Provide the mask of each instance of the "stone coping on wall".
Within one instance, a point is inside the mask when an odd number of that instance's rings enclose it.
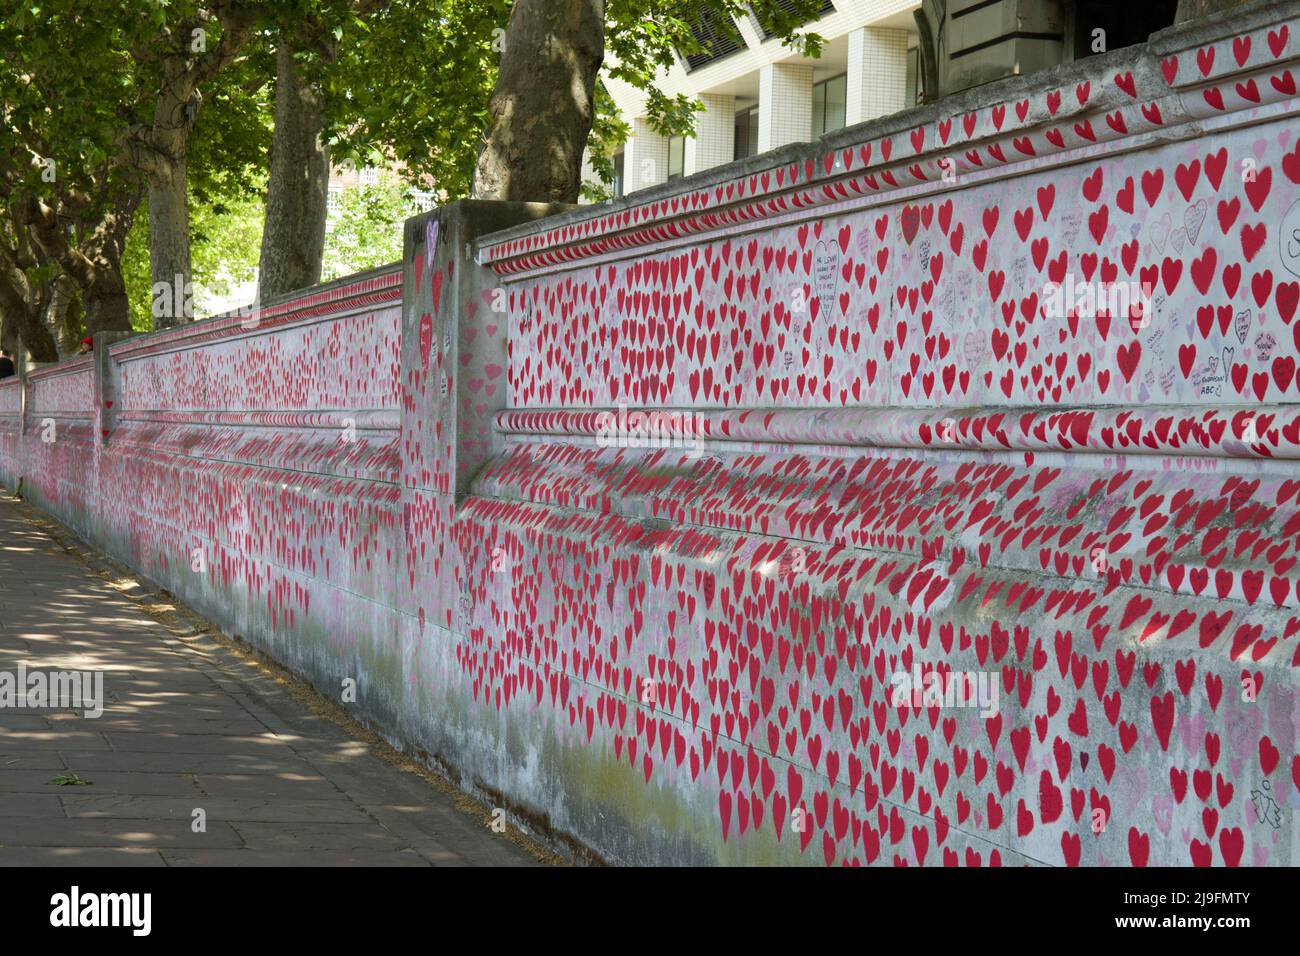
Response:
[[[817,143],[796,145],[633,194],[628,198],[505,230],[479,241],[476,258],[504,276],[540,271],[754,224],[762,224],[849,202],[898,201],[912,194],[946,186],[957,176],[964,186],[1074,161],[1079,150],[1140,148],[1149,142],[1202,134],[1208,128],[1253,122],[1257,110],[1295,99],[1295,74],[1286,68],[1300,59],[1300,37],[1292,35],[1286,21],[1300,15],[1300,2],[1260,2],[1230,13],[1169,28],[1141,44],[1024,77],[1015,77],[830,134]],[[1231,40],[1230,56],[1216,55],[1215,41]]]
[[[77,373],[92,370],[94,357],[92,353],[73,357],[57,363],[44,363],[37,365],[29,365],[23,374],[27,380],[47,379],[73,373]],[[20,381],[19,377],[15,376],[13,381]]]
[[[401,302],[402,264],[396,263],[338,279],[333,282],[272,299],[265,303],[231,311],[173,328],[131,337],[111,346],[110,350],[115,360],[122,361],[176,348],[190,348],[224,338],[365,310],[371,307]]]
[[[115,360],[133,359],[176,348],[187,348],[240,334],[364,310],[369,307],[401,301],[402,263],[394,263],[272,299],[257,308],[238,309],[172,328],[131,336],[108,346]],[[23,375],[29,381],[92,369],[94,360],[93,354],[75,356],[61,361],[28,366]]]

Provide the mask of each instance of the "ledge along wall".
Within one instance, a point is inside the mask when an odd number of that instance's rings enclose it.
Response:
[[[570,211],[464,202],[407,222],[403,269],[348,280],[264,309],[257,329],[230,316],[120,343],[0,387],[0,473],[42,506],[333,694],[354,677],[358,715],[455,772],[464,787],[617,863],[1294,865],[1300,798],[1295,668],[1300,664],[1300,268],[1299,3],[1271,3],[1158,34],[1151,43],[969,93],[601,206]],[[894,700],[900,674],[966,675],[997,694],[996,709]],[[1151,302],[1135,315],[1056,307],[1048,285],[1148,284]],[[690,434],[664,448],[610,434],[626,408],[688,415]]]

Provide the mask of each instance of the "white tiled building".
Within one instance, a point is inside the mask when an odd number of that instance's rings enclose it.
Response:
[[[694,137],[662,137],[653,130],[646,116],[645,94],[627,84],[608,79],[609,88],[631,135],[616,159],[616,194],[627,193],[792,143],[812,140],[836,129],[891,113],[916,103],[918,74],[914,12],[920,0],[823,0],[821,16],[803,28],[823,37],[822,55],[817,60],[801,57],[767,33],[753,15],[735,21],[733,31],[713,25],[714,42],[709,53],[682,58],[658,82],[668,96],[683,93],[702,102],[706,109],[697,115]]]

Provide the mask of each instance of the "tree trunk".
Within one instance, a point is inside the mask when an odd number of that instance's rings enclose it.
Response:
[[[148,174],[150,265],[155,329],[173,326],[192,320],[191,265],[187,178],[187,145],[202,99],[201,88],[232,63],[255,34],[256,25],[265,12],[261,3],[223,2],[212,6],[221,27],[221,41],[212,49],[196,48],[194,35],[186,28],[169,35],[176,45],[160,59],[162,82],[153,105],[152,125],[132,131],[118,162]],[[96,302],[86,299],[87,316],[97,315],[100,322],[125,322],[129,330],[129,312],[117,302],[118,291],[110,287],[96,294]],[[120,273],[120,247],[112,270]]]
[[[33,362],[56,362],[61,357],[54,339],[44,325],[39,314],[25,314],[20,312],[14,315],[17,327],[17,335]]]
[[[4,316],[3,328],[0,332],[0,339],[6,348],[12,348],[16,341],[28,351],[33,361],[42,362],[58,361],[59,356],[55,341],[41,320],[47,297],[46,291],[27,281],[25,276],[15,275],[5,262],[5,267],[0,275],[0,311]]]
[[[121,260],[126,238],[142,195],[142,188],[122,190],[114,207],[102,216],[74,247],[66,233],[47,218],[42,220],[42,232],[37,234],[42,244],[81,291],[88,335],[103,331],[131,331],[129,303],[121,267]]]
[[[183,58],[175,56],[164,61],[164,81],[154,106],[154,120],[149,142],[153,155],[148,177],[149,240],[154,328],[165,328],[191,321],[191,267],[186,154],[190,135],[199,104],[196,83]]]
[[[35,361],[52,361],[57,359],[56,343],[39,321],[50,297],[51,283],[33,281],[32,274],[40,263],[36,238],[27,223],[14,220],[11,224],[14,240],[12,247],[0,234],[0,314],[3,318],[0,341],[7,350],[19,344],[28,350]]]
[[[324,121],[321,91],[301,78],[288,43],[282,43],[277,51],[277,69],[275,115],[259,271],[259,298],[263,300],[314,285],[319,281],[322,268],[328,195],[329,151],[321,137]]]
[[[91,275],[89,283],[83,286],[83,295],[85,304],[87,333],[91,334],[102,331],[131,331],[129,302],[119,262],[112,264],[105,263],[96,267]]]
[[[80,291],[89,333],[114,330],[131,331],[129,304],[120,263],[126,239],[145,190],[141,181],[115,182],[106,178],[97,180],[90,189],[98,201],[94,203],[77,191],[51,205],[29,190],[11,199],[9,213],[19,244],[12,250],[0,249],[0,286],[14,286],[13,267],[19,267],[19,273],[35,265],[58,266],[58,272]],[[38,349],[28,345],[29,350],[46,352],[45,342],[54,343],[49,329],[44,323],[45,300],[40,309],[30,312],[40,329],[30,341],[38,342]],[[59,215],[58,206],[76,210],[97,207],[101,210],[82,219]]]
[[[149,240],[154,325],[155,329],[175,326],[192,320],[191,299],[191,270],[186,161],[181,144],[181,153],[170,160],[160,163],[161,169],[149,179],[148,198]]]
[[[4,314],[0,314],[0,349],[6,352],[12,357],[17,357],[20,350],[23,346],[15,324],[7,319]]]
[[[475,198],[523,201],[575,203],[580,192],[582,156],[593,124],[595,80],[604,56],[604,0],[516,0],[506,29],[498,79],[490,101],[488,126],[475,170],[473,192]]]
[[[68,270],[81,289],[87,334],[103,331],[132,331],[129,304],[121,263],[127,236],[142,197],[142,189],[123,189],[115,206],[104,215],[92,236],[82,242],[79,250],[88,267],[80,272]],[[186,235],[186,259],[188,272],[188,235]]]
[[[52,284],[49,302],[45,312],[45,326],[54,340],[61,358],[76,353],[81,338],[85,335],[83,313],[76,285],[67,275],[60,275]]]

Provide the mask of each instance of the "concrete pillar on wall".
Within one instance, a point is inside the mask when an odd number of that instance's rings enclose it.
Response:
[[[758,149],[760,153],[792,143],[809,141],[811,133],[812,107],[812,66],[799,64],[770,64],[761,68],[759,78],[759,122]]]
[[[118,383],[117,365],[109,347],[114,343],[132,337],[136,333],[128,331],[107,331],[94,334],[93,350],[95,369],[95,430],[94,441],[97,446],[102,445],[108,438],[115,425],[119,409],[114,407],[117,399]]]
[[[906,107],[908,33],[900,29],[863,27],[848,34],[847,68],[846,123],[852,125],[901,110]]]
[[[624,168],[625,194],[666,182],[668,174],[668,139],[658,134],[644,117],[633,118],[631,125],[631,135],[625,147],[625,164]]]
[[[735,97],[728,95],[703,94],[699,98],[706,109],[697,115],[695,136],[686,140],[684,166],[687,175],[730,162],[734,159],[735,109]]]
[[[409,557],[402,558],[411,572],[397,598],[400,608],[423,629],[426,619],[443,627],[461,626],[466,611],[458,584],[466,579],[453,563],[458,553],[447,526],[472,478],[487,460],[504,449],[503,439],[494,426],[495,415],[507,402],[507,301],[498,274],[477,265],[468,250],[478,237],[571,208],[559,205],[464,200],[406,220],[404,238],[401,358],[402,387],[407,398],[401,403],[401,504],[403,516],[419,516],[404,530]]]

